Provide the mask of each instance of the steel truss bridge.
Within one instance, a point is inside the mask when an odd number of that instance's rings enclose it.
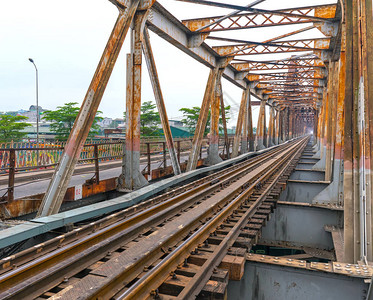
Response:
[[[3,255],[0,265],[0,299],[223,299],[227,296],[233,299],[372,299],[371,280],[373,275],[372,188],[372,168],[373,108],[369,99],[373,99],[373,50],[372,0],[341,0],[317,6],[285,7],[276,10],[264,9],[267,0],[246,1],[174,0],[180,5],[219,8],[224,14],[180,20],[155,0],[110,0],[118,9],[118,17],[96,70],[75,123],[35,219],[0,232],[0,245]],[[117,180],[117,190],[128,193],[111,200],[59,213],[65,194],[124,40],[131,38],[131,50],[127,57],[126,106],[126,137],[122,171]],[[186,167],[182,171],[172,137],[161,87],[154,56],[149,31],[154,33],[210,69],[200,113]],[[145,60],[160,117],[174,176],[150,185],[140,171],[140,131],[141,81],[143,60]],[[219,120],[224,124],[224,139],[228,141],[223,96],[222,77],[243,90],[233,143],[224,150],[229,159],[223,161],[219,144]],[[196,170],[209,113],[211,116],[208,155],[204,163],[208,167]],[[250,30],[266,27],[281,28],[283,33],[259,41],[250,39]],[[259,102],[260,107],[256,133],[253,134],[252,104]],[[2,210],[12,203],[2,203]]]

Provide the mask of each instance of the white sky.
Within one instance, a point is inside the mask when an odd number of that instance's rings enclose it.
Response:
[[[35,103],[35,67],[28,61],[29,57],[33,58],[39,70],[39,105],[47,109],[53,109],[67,102],[82,102],[117,16],[117,8],[107,0],[67,0],[63,1],[31,0],[20,0],[18,1],[1,1],[0,8],[0,111],[9,111],[28,108]],[[178,110],[183,107],[200,106],[203,96],[209,70],[207,68],[151,32],[151,40],[167,110],[170,119],[182,116]],[[125,106],[125,56],[129,51],[128,39],[126,39],[107,87],[99,108],[105,117],[122,117]],[[226,14],[227,10],[169,0],[158,1],[180,19],[192,18]],[[259,30],[241,31],[231,31],[230,37],[257,41],[261,41],[284,33],[277,27],[270,27]],[[271,9],[314,5],[336,2],[331,0],[304,0],[290,1],[268,0],[256,7]],[[147,101],[154,99],[144,60],[143,69],[142,100]],[[242,91],[232,84],[223,80],[223,90],[239,105]],[[234,0],[224,2],[244,5],[253,1]],[[254,111],[254,126],[256,126],[257,107]],[[235,104],[225,96],[226,104]],[[234,125],[235,117],[229,125]],[[268,59],[273,58],[267,55]]]

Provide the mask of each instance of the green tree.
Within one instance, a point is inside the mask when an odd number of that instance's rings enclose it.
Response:
[[[160,127],[161,122],[160,118],[159,113],[155,111],[156,105],[154,104],[150,101],[147,101],[142,103],[140,110],[141,110],[140,121],[140,132],[142,136],[156,136],[160,135],[159,127]],[[124,117],[126,120],[126,113],[124,113]]]
[[[191,134],[194,134],[197,123],[200,113],[200,107],[194,106],[196,107],[188,108],[182,108],[178,111],[180,111],[183,113],[183,117],[184,117],[181,121],[183,122],[188,129]],[[206,124],[205,133],[206,135],[210,130],[210,111],[209,111]],[[230,106],[225,106],[225,113],[227,123],[230,118]],[[223,119],[219,118],[219,130],[222,130],[223,126],[222,120]],[[220,116],[221,114],[221,108],[220,110]]]
[[[42,116],[44,120],[52,122],[51,127],[51,131],[55,133],[57,140],[67,140],[72,129],[76,118],[79,112],[80,108],[76,106],[79,104],[76,102],[65,103],[63,106],[58,106],[56,110],[52,111],[53,110],[44,111]],[[98,115],[103,112],[98,111],[94,120],[93,124],[89,133],[89,136],[96,136],[99,132],[99,127],[97,124],[97,122],[103,119]]]
[[[25,120],[29,119],[28,118],[24,116],[14,116],[6,114],[2,114],[1,116],[0,114],[0,141],[3,142],[9,142],[13,140],[16,141],[20,140],[26,136],[26,132],[22,132],[20,131],[24,129],[32,125],[31,124],[24,122],[20,122]]]

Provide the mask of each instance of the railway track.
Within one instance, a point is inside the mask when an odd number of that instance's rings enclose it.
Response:
[[[255,244],[261,229],[275,206],[276,196],[307,143],[308,138],[303,138],[285,144],[263,154],[231,167],[153,198],[143,203],[79,227],[68,233],[1,260],[0,291],[0,299],[47,299],[137,299],[156,298],[169,299],[189,299],[198,295],[216,268],[229,251],[236,248],[236,253],[244,255],[245,251]]]

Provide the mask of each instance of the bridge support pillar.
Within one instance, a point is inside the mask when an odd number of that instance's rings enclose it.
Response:
[[[223,96],[222,86],[221,81],[221,76],[219,79],[219,82],[217,82],[218,88],[218,92],[217,97],[219,98],[221,110],[221,114],[223,126],[224,134],[224,139],[225,151],[227,154],[227,158],[230,158],[230,148],[228,134],[227,129],[227,125],[225,113],[225,108]]]
[[[249,151],[254,151],[254,139],[252,119],[252,113],[251,98],[251,94],[249,89],[248,94],[248,101],[247,99],[248,105],[247,104],[248,110],[247,114],[248,118],[248,126],[247,124],[248,130],[248,141]]]
[[[345,1],[346,23],[346,76],[350,77],[346,80],[344,108],[345,108],[344,155],[344,250],[344,257],[346,262],[352,263],[373,261],[373,222],[372,213],[373,205],[372,200],[373,188],[372,184],[373,152],[372,140],[373,134],[373,64],[372,60],[373,38],[372,2],[367,0],[357,0],[355,1]]]
[[[274,139],[275,135],[275,110],[273,106],[272,105],[269,109],[270,116],[269,121],[268,136],[268,140],[267,144],[269,148],[270,147],[274,145],[275,143]]]
[[[266,100],[262,100],[260,105],[260,109],[259,113],[257,129],[256,136],[256,151],[259,150],[266,148],[266,117],[265,112]]]
[[[233,144],[232,157],[236,157],[238,154],[238,149],[241,141],[241,154],[247,152],[247,132],[242,134],[242,128],[247,130],[247,120],[248,122],[247,114],[250,91],[249,87],[242,92],[241,104],[240,105],[240,110],[238,113],[237,123],[236,127],[236,131],[234,137]]]
[[[219,121],[220,97],[221,82],[222,70],[219,70],[214,87],[214,89],[211,95],[211,109],[210,128],[209,147],[208,156],[206,160],[206,165],[213,165],[218,163],[222,161],[222,159],[219,155]]]
[[[275,110],[276,115],[275,116],[275,133],[274,144],[277,145],[281,143],[280,138],[280,129],[281,111],[279,110]]]
[[[331,182],[326,188],[317,195],[316,195],[312,201],[314,203],[320,203],[322,204],[333,203],[341,205],[343,204],[343,153],[342,149],[343,145],[344,119],[344,109],[345,87],[345,80],[346,76],[345,69],[345,53],[343,47],[342,49],[341,56],[339,62],[338,83],[337,81],[338,86],[337,101],[335,112],[336,112],[336,129],[334,133],[335,138],[334,149],[334,158],[332,171]],[[327,180],[325,173],[325,179]]]
[[[291,109],[288,110],[289,118],[288,125],[289,135],[289,139],[292,139],[294,136],[294,111]]]
[[[324,142],[325,122],[325,118],[326,120],[325,114],[326,110],[325,109],[325,98],[326,96],[325,87],[323,93],[323,98],[321,104],[319,117],[318,132],[318,137],[319,135],[318,142],[318,148],[316,149],[317,151],[313,157],[314,158],[321,159],[322,155],[324,151]]]
[[[142,60],[142,41],[147,12],[137,12],[134,19],[134,28],[131,33],[131,54],[127,54],[127,82],[126,105],[126,145],[124,161],[122,172],[118,180],[118,189],[133,190],[138,189],[146,185],[147,181],[141,173],[140,170],[140,136],[141,92]]]
[[[314,158],[319,158],[320,160],[314,165],[312,169],[315,170],[321,171],[325,171],[326,164],[327,144],[328,128],[331,124],[331,120],[327,121],[331,118],[331,102],[331,97],[330,93],[332,93],[328,91],[329,88],[330,90],[332,85],[331,80],[331,74],[329,74],[329,82],[327,88],[324,88],[323,99],[323,119],[321,135],[320,151],[314,155]],[[332,72],[332,69],[329,63],[329,72]]]

